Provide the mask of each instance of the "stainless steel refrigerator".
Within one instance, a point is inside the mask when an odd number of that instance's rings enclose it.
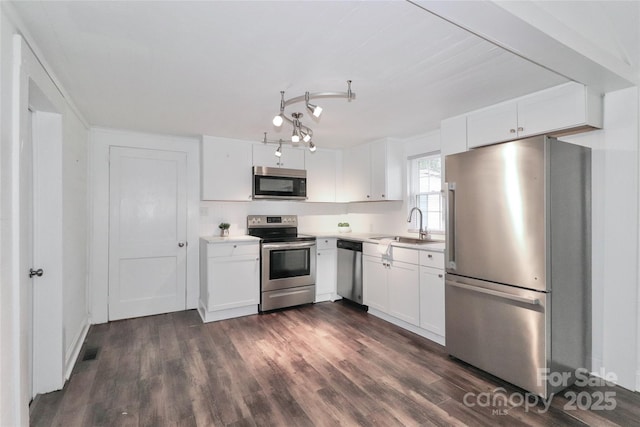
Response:
[[[451,355],[537,395],[547,397],[574,382],[576,369],[590,369],[591,337],[591,149],[542,136],[484,147],[445,157],[445,170],[447,198],[446,288],[446,348]],[[569,381],[555,381],[558,377],[554,373],[568,373]]]

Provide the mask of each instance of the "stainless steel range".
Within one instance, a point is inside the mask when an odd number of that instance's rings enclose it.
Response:
[[[259,310],[261,312],[315,302],[315,294],[316,260],[315,256],[316,238],[312,236],[298,235],[297,230],[298,221],[296,215],[265,216],[261,215],[248,215],[247,220],[248,234],[262,239],[261,246],[261,296]]]

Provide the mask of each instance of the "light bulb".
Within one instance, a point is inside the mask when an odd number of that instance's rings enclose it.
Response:
[[[281,126],[283,122],[283,118],[281,114],[277,114],[273,119],[273,123],[276,127],[280,127]]]
[[[312,115],[316,117],[317,119],[321,115],[323,110],[322,107],[316,105],[315,107],[313,104],[309,104],[309,106],[312,112]]]
[[[303,140],[306,144],[307,143],[311,140],[311,138],[310,134],[306,133],[307,134],[304,134]]]
[[[309,142],[309,149],[311,152],[315,152],[317,147],[315,145],[313,142]]]
[[[294,133],[291,138],[291,140],[293,143],[297,143],[301,140],[300,139],[299,135],[298,135]]]
[[[276,150],[274,154],[275,154],[276,157],[281,157],[282,155],[281,148],[281,144]]]

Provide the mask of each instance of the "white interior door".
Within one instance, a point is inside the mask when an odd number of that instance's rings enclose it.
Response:
[[[158,314],[186,309],[187,170],[187,153],[180,152],[134,148],[110,147],[109,279],[109,320]]]

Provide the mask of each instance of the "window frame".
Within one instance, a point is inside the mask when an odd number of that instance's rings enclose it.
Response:
[[[435,151],[409,156],[407,158],[407,212],[407,216],[413,207],[418,206],[417,197],[423,196],[426,197],[438,195],[440,206],[439,210],[429,212],[439,212],[442,229],[433,228],[429,228],[428,218],[428,211],[423,211],[423,223],[425,227],[423,230],[435,235],[445,235],[445,205],[444,194],[442,190],[443,186],[443,179],[442,174],[443,170],[442,157],[440,151]],[[436,157],[440,158],[440,190],[436,191],[418,192],[416,187],[420,184],[417,182],[418,176],[415,170],[415,160],[425,158],[435,158]],[[414,214],[407,232],[415,233],[419,233],[418,223],[417,219],[418,215]]]

